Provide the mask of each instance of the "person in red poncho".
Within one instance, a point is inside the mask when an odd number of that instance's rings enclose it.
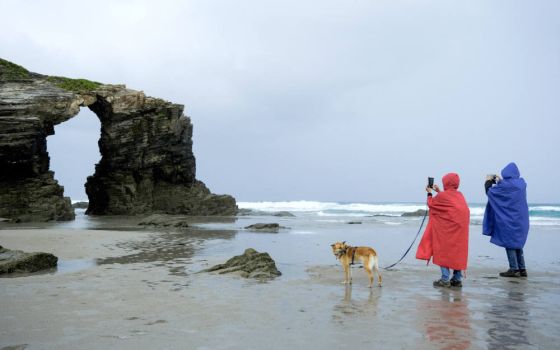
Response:
[[[468,239],[470,215],[470,210],[462,193],[458,191],[460,180],[457,173],[448,173],[441,179],[445,190],[441,192],[438,186],[434,184],[434,189],[438,194],[433,198],[431,187],[425,187],[428,194],[427,202],[429,210],[429,222],[418,247],[416,258],[428,261],[433,258],[433,263],[441,267],[442,278],[433,282],[433,286],[450,287],[448,286],[461,287],[462,270],[466,270],[468,255]],[[453,269],[453,277],[450,281],[450,269]]]

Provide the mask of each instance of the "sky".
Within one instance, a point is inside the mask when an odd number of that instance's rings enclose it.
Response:
[[[240,201],[272,201],[305,200],[359,202],[421,202],[425,197],[426,176],[434,176],[437,184],[445,173],[456,172],[461,176],[461,189],[468,202],[485,202],[483,184],[486,174],[497,173],[509,162],[515,161],[528,184],[528,201],[535,203],[560,203],[560,136],[560,1],[473,0],[469,1],[430,0],[304,1],[212,1],[18,1],[0,0],[0,56],[38,73],[88,79],[108,83],[121,83],[150,95],[185,105],[185,112],[194,124],[193,149],[197,162],[197,176],[215,193],[229,193]],[[85,199],[84,182],[100,158],[97,145],[100,131],[99,120],[84,107],[77,117],[55,127],[55,135],[48,138],[48,149],[55,176],[73,199]]]

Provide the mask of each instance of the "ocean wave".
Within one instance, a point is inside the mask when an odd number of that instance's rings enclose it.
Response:
[[[239,208],[255,210],[261,212],[272,212],[286,211],[310,217],[315,217],[325,219],[330,218],[335,219],[340,218],[365,217],[371,217],[376,219],[389,218],[393,218],[392,222],[398,222],[402,214],[412,212],[426,208],[425,204],[421,203],[345,203],[331,202],[309,201],[302,200],[300,201],[290,201],[274,202],[270,201],[254,202],[238,202]],[[542,226],[560,225],[560,205],[529,205],[530,213],[531,225]],[[475,225],[481,225],[486,205],[484,204],[470,204],[471,222]],[[341,222],[346,221],[343,219],[332,221]]]
[[[421,209],[425,209],[425,204],[411,204],[393,203],[381,204],[359,203],[345,203],[329,202],[307,201],[287,201],[283,202],[238,202],[239,208],[273,212],[278,211],[305,212],[341,213],[342,214],[350,212],[358,213],[381,214],[412,212]]]

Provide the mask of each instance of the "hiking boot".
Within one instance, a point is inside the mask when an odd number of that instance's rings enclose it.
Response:
[[[521,277],[525,277],[529,276],[527,274],[527,270],[525,269],[521,269],[519,270],[520,276]]]
[[[450,285],[451,287],[462,288],[462,281],[458,280],[451,279],[450,281]]]
[[[434,281],[433,284],[434,287],[450,287],[451,285],[449,281],[445,281],[441,279]]]
[[[508,271],[499,273],[500,276],[503,277],[520,277],[520,272],[518,270],[514,270],[510,269]]]

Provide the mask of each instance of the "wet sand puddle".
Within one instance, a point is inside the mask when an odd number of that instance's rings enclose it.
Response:
[[[172,284],[171,291],[179,291],[189,286],[189,281],[183,278],[197,271],[191,268],[195,254],[201,249],[205,241],[212,239],[228,239],[235,235],[237,231],[217,230],[202,230],[190,227],[185,229],[159,230],[145,240],[137,241],[125,241],[117,243],[116,247],[131,253],[121,256],[96,259],[96,264],[107,269],[116,269],[120,265],[138,265],[128,269],[146,272],[146,277],[155,276],[148,271],[154,268],[166,268],[170,276],[179,277],[179,279],[175,278],[156,280],[148,278],[141,280],[154,291],[161,284]]]

